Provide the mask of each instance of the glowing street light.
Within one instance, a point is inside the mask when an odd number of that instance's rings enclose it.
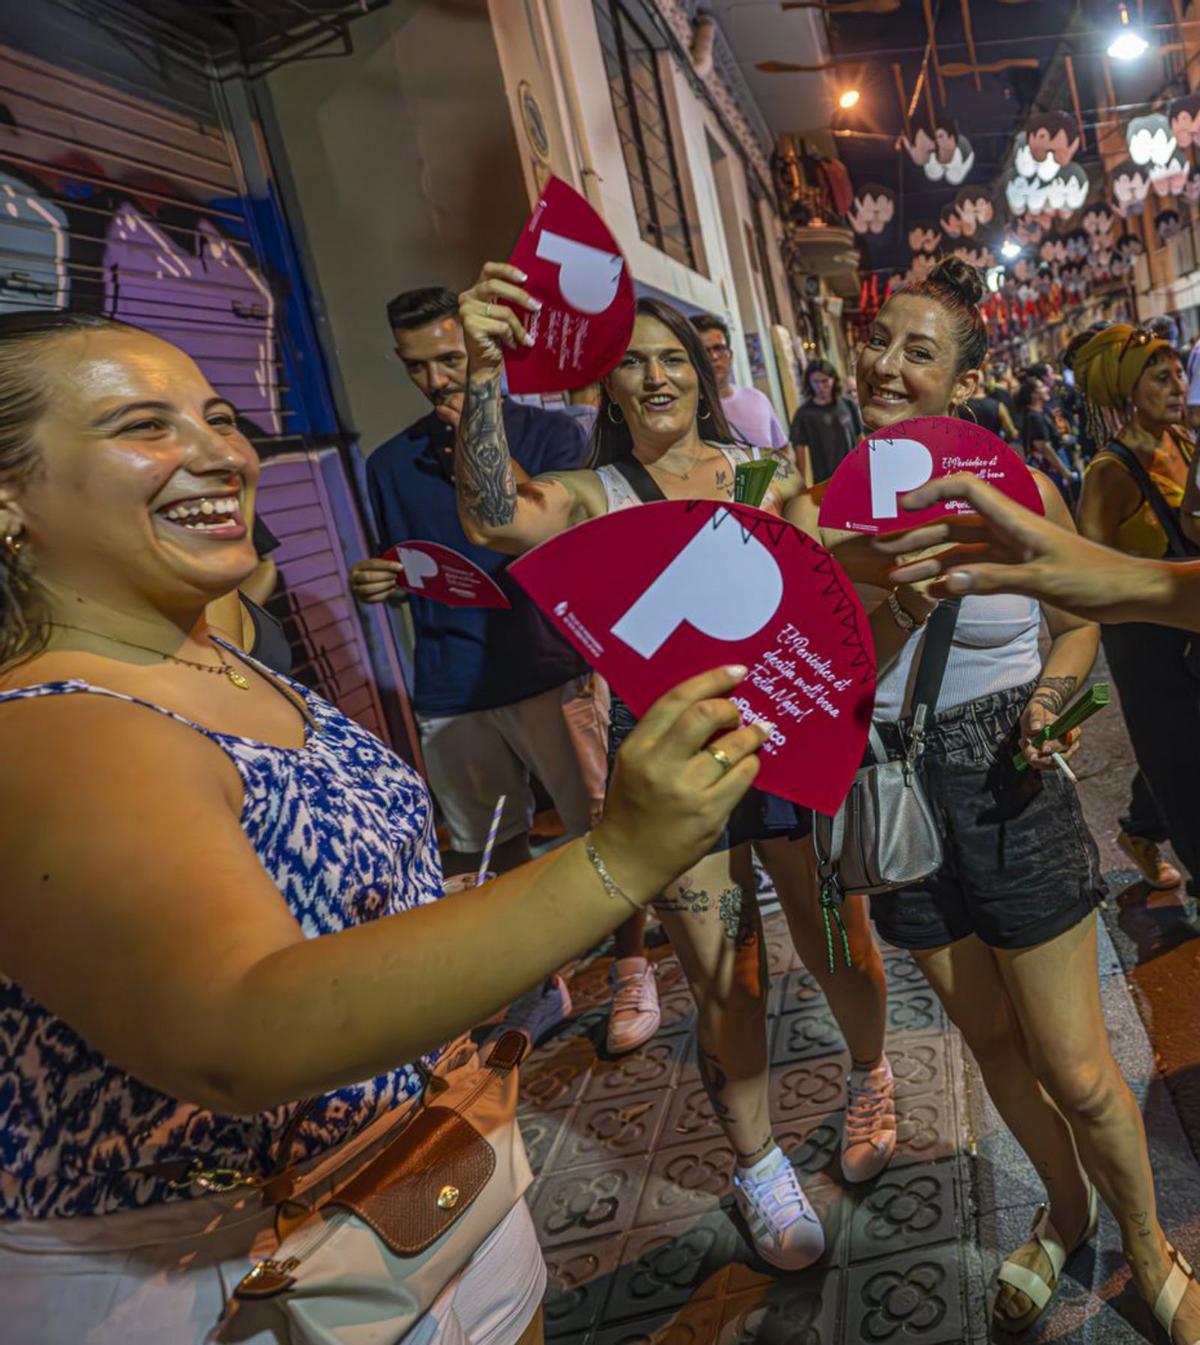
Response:
[[[860,92],[856,89],[848,89],[841,94],[838,100],[838,104],[840,108],[847,110],[856,106],[860,99]]]
[[[1019,256],[1021,252],[1021,248],[1012,238],[1008,238],[1004,242],[1001,248],[1001,255],[1008,260],[1012,260]]]
[[[1148,48],[1149,44],[1139,31],[1131,25],[1126,6],[1123,2],[1120,6],[1120,16],[1121,26],[1107,48],[1107,53],[1111,58],[1125,61],[1134,60],[1142,56]]]

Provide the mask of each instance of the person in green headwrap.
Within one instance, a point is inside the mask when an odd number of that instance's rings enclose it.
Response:
[[[1101,446],[1085,476],[1077,517],[1082,535],[1132,556],[1178,560],[1200,554],[1185,534],[1179,517],[1194,447],[1185,425],[1187,384],[1180,358],[1168,341],[1148,330],[1118,323],[1097,332],[1073,352],[1072,365],[1095,442]],[[1182,878],[1159,849],[1169,838],[1192,875],[1192,890],[1200,874],[1200,841],[1195,826],[1200,795],[1195,766],[1200,745],[1200,683],[1188,665],[1188,648],[1194,637],[1182,630],[1140,624],[1101,626],[1104,648],[1118,688],[1139,768],[1117,841],[1152,889],[1176,887]]]

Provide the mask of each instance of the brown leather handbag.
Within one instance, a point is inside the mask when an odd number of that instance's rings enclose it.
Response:
[[[368,1324],[387,1329],[387,1339],[400,1340],[518,1202],[533,1179],[516,1119],[518,1067],[529,1045],[525,1034],[508,1030],[482,1056],[467,1038],[444,1052],[426,1088],[423,1103],[395,1138],[389,1140],[312,1209],[283,1186],[267,1187],[267,1198],[279,1197],[283,1223],[290,1226],[272,1257],[259,1261],[235,1288],[219,1339],[235,1340],[264,1327],[283,1327],[281,1337],[296,1345],[330,1345],[361,1336]]]

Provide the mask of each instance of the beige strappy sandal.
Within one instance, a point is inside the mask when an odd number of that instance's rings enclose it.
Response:
[[[1192,1268],[1185,1258],[1173,1246],[1167,1245],[1172,1262],[1172,1267],[1158,1295],[1153,1308],[1155,1318],[1166,1333],[1169,1341],[1176,1315],[1189,1287],[1196,1280]],[[1199,1337],[1190,1345],[1200,1345]]]
[[[1053,1278],[1048,1282],[1033,1270],[1008,1260],[1004,1260],[997,1273],[997,1282],[1006,1284],[1024,1294],[1033,1305],[1027,1312],[1016,1318],[1001,1315],[993,1309],[992,1320],[996,1328],[1006,1334],[1016,1335],[1027,1331],[1046,1309],[1056,1291],[1064,1267],[1072,1254],[1095,1236],[1099,1220],[1099,1208],[1097,1191],[1093,1184],[1089,1193],[1087,1225],[1078,1242],[1068,1250],[1061,1236],[1051,1220],[1049,1207],[1043,1204],[1037,1210],[1031,1231],[1031,1238],[1036,1241],[1050,1264]]]

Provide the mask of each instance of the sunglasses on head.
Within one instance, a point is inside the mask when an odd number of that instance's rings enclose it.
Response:
[[[1136,327],[1125,340],[1119,353],[1119,361],[1129,350],[1145,347],[1156,339],[1155,333],[1144,327]]]

